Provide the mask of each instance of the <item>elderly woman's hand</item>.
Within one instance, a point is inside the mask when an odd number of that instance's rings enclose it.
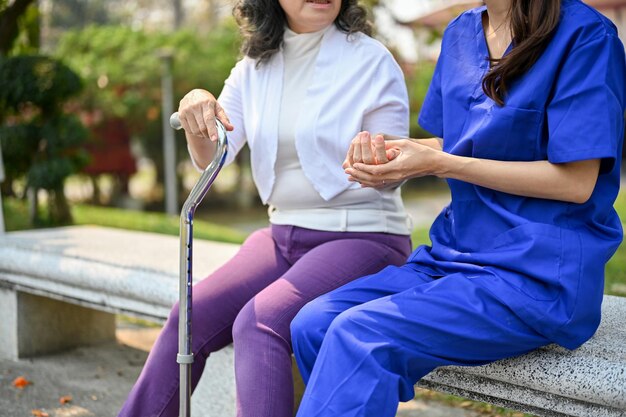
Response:
[[[387,152],[385,145],[385,140],[382,134],[378,134],[372,139],[371,134],[365,131],[358,133],[352,141],[342,166],[345,169],[353,166],[354,163],[362,163],[374,165],[386,163],[394,157],[393,152]]]
[[[429,175],[438,175],[438,157],[442,152],[408,139],[401,139],[392,141],[383,142],[385,155],[389,161],[379,164],[369,164],[355,161],[351,166],[345,167],[345,171],[349,176],[348,180],[358,182],[364,187],[383,188],[391,184],[397,184],[408,179]],[[382,149],[377,149],[376,154],[382,156]]]
[[[215,119],[219,119],[228,131],[232,131],[234,128],[230,122],[224,110],[210,92],[200,89],[194,89],[185,95],[180,102],[178,111],[181,124],[185,132],[196,137],[209,139],[216,142],[218,138]]]

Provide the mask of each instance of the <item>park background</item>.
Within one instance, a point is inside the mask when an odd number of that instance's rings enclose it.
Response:
[[[217,95],[239,55],[240,38],[232,14],[232,0],[0,0],[0,182],[2,209],[0,232],[78,224],[89,224],[178,235],[178,211],[199,175],[189,161],[183,134],[171,131],[163,120],[191,88],[202,87]],[[448,21],[465,9],[479,5],[480,1],[456,0],[366,0],[379,39],[393,52],[405,75],[411,105],[411,137],[427,137],[416,121],[439,54],[442,33]],[[256,194],[249,167],[249,152],[245,147],[234,164],[224,169],[196,214],[196,238],[239,243],[253,230],[267,224],[267,214]],[[450,198],[444,181],[432,178],[408,181],[402,193],[414,221],[413,244],[428,243],[428,225]],[[606,293],[626,297],[626,248],[622,245],[607,267]],[[622,40],[626,39],[626,0],[586,0],[616,23]],[[615,206],[622,219],[626,219],[626,192],[621,192]],[[464,406],[485,412],[506,413],[486,406],[469,405],[463,400]],[[460,400],[435,395],[437,400],[458,405]],[[121,316],[121,327],[128,325]]]

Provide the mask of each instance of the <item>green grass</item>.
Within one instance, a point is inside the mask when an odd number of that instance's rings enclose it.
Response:
[[[415,399],[427,402],[432,401],[454,407],[475,411],[486,417],[533,417],[533,415],[524,413],[485,403],[469,400],[465,398],[420,388],[416,388],[415,393]]]
[[[72,206],[73,225],[94,225],[132,230],[158,233],[179,236],[179,217],[162,213],[133,211],[114,208],[78,204]],[[225,242],[240,243],[245,239],[245,235],[230,228],[199,220],[194,220],[194,238]],[[7,199],[3,201],[6,227],[8,231],[30,229],[31,227],[28,222],[27,208],[25,202],[15,199]],[[40,226],[47,227],[53,226],[44,221]],[[46,213],[42,212],[40,218],[47,218]]]
[[[415,248],[421,245],[431,245],[431,241],[429,237],[429,227],[418,227],[413,230],[411,235],[413,247]]]
[[[626,244],[622,243],[606,266],[605,281],[605,293],[620,296],[626,296]],[[618,196],[615,204],[615,208],[621,218],[623,226],[626,229],[626,206],[626,192],[621,192]]]

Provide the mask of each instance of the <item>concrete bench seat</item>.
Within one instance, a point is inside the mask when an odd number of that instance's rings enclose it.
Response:
[[[15,232],[0,235],[0,348],[0,358],[15,359],[55,352],[83,345],[92,345],[115,339],[115,312],[160,323],[164,322],[178,297],[178,238],[156,234],[86,226]],[[209,416],[235,416],[235,391],[232,348],[228,347],[213,355],[192,398],[192,417]],[[235,254],[239,245],[194,240],[194,277],[205,277]]]
[[[46,353],[82,344],[94,343],[115,338],[114,312],[159,322],[164,322],[178,295],[178,241],[177,237],[84,226],[8,233],[0,237],[0,336],[4,342],[0,345],[0,356],[13,359]],[[429,374],[417,385],[544,416],[578,416],[583,417],[626,416],[626,325],[626,298],[605,296],[601,327],[593,339],[575,351],[549,346],[527,355],[480,367],[443,367]],[[234,417],[234,380],[232,347],[212,356],[192,400],[193,415]],[[204,277],[236,253],[237,245],[196,240],[194,248],[194,277]]]

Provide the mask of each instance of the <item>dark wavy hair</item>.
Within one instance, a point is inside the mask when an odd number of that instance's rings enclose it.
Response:
[[[512,0],[509,15],[514,48],[507,55],[500,59],[490,59],[494,66],[484,78],[482,84],[485,94],[502,106],[507,92],[507,87],[511,81],[527,72],[539,58],[550,41],[560,21],[561,7],[561,0]]]
[[[239,26],[243,39],[241,50],[242,54],[257,60],[258,65],[268,60],[280,47],[283,40],[284,28],[288,25],[285,13],[281,7],[278,0],[238,0],[233,10],[233,14]],[[372,25],[368,18],[366,9],[358,4],[358,0],[342,0],[340,11],[334,23],[338,29],[348,34],[362,32],[371,37],[372,31]]]

